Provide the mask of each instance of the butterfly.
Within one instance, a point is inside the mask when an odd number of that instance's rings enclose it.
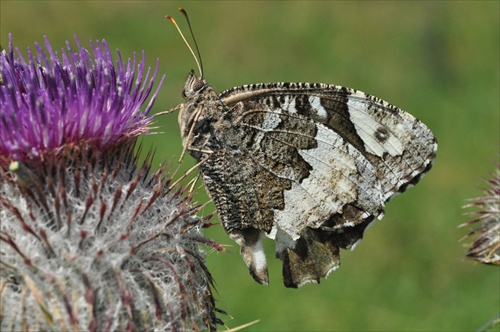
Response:
[[[254,279],[261,284],[268,284],[269,279],[263,239],[268,236],[276,241],[276,257],[283,261],[283,280],[286,287],[299,287],[309,282],[320,283],[320,278],[327,276],[340,265],[340,249],[353,249],[362,238],[365,230],[374,220],[382,218],[386,202],[399,193],[416,184],[431,168],[436,155],[437,141],[429,128],[409,113],[374,96],[343,86],[315,83],[268,83],[244,85],[218,93],[203,77],[192,70],[187,77],[182,94],[186,102],[174,108],[179,110],[178,118],[184,150],[198,161],[198,168],[205,187],[215,205],[222,224],[228,235],[240,245],[240,252]]]

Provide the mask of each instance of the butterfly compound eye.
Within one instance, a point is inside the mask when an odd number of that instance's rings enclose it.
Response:
[[[204,80],[203,79],[199,79],[195,81],[193,85],[193,90],[197,92],[201,90],[206,84]]]

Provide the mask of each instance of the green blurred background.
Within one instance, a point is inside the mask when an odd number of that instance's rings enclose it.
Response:
[[[468,230],[456,227],[469,219],[461,208],[467,199],[481,194],[482,178],[494,169],[499,153],[499,1],[421,2],[293,2],[85,1],[7,1],[1,0],[1,44],[7,47],[9,31],[13,33],[15,45],[26,55],[26,48],[47,35],[54,49],[60,48],[76,34],[86,48],[90,39],[106,39],[112,49],[119,49],[126,58],[145,49],[148,65],[154,66],[156,59],[161,59],[160,72],[167,77],[154,108],[155,113],[182,103],[181,93],[186,75],[195,63],[173,26],[163,17],[167,14],[174,15],[187,33],[186,24],[176,8],[182,5],[189,12],[204,61],[206,78],[220,91],[242,84],[273,81],[308,81],[345,85],[376,95],[414,114],[433,130],[440,143],[435,167],[418,186],[388,204],[385,218],[368,231],[365,238],[353,252],[342,252],[342,267],[319,285],[307,285],[297,290],[283,288],[281,278],[281,262],[274,258],[273,242],[267,243],[270,266],[270,287],[260,286],[253,281],[238,253],[238,248],[225,234],[220,226],[212,227],[206,234],[220,243],[230,245],[228,253],[210,253],[208,264],[217,284],[218,306],[231,314],[235,319],[226,318],[227,326],[234,327],[260,318],[260,322],[246,330],[265,331],[395,330],[400,331],[429,330],[450,331],[479,329],[500,311],[499,268],[476,264],[463,258],[468,240],[458,241]],[[175,114],[160,117],[157,123],[162,133],[147,137],[143,144],[156,148],[155,163],[170,162],[173,169],[182,150]],[[181,166],[186,169],[195,163],[188,155]],[[202,188],[196,198],[200,203],[208,200]],[[203,214],[213,212],[213,205],[208,205]]]

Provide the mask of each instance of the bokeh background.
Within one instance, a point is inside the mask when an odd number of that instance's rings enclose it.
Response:
[[[270,287],[259,286],[250,277],[236,246],[218,225],[209,229],[206,235],[228,246],[228,253],[210,253],[208,264],[217,284],[218,305],[234,317],[225,319],[228,326],[233,327],[258,319],[258,323],[247,329],[256,331],[411,330],[444,331],[477,330],[500,311],[499,268],[475,264],[463,257],[469,240],[458,241],[468,230],[456,227],[469,219],[461,208],[468,198],[480,195],[483,180],[498,162],[500,133],[499,107],[499,1],[387,2],[288,2],[90,1],[7,1],[1,0],[0,44],[7,47],[9,31],[14,35],[14,43],[26,55],[26,48],[47,35],[53,47],[59,49],[76,34],[84,46],[89,47],[88,40],[106,39],[112,49],[119,49],[126,58],[144,50],[150,67],[160,58],[160,73],[167,75],[154,109],[156,113],[182,103],[181,93],[186,75],[196,64],[171,23],[163,17],[167,14],[174,15],[187,34],[187,27],[176,7],[183,6],[189,12],[203,58],[206,78],[220,91],[242,84],[273,81],[308,81],[345,85],[376,95],[406,110],[419,118],[433,130],[440,144],[435,166],[421,183],[388,204],[385,218],[368,231],[360,245],[353,252],[342,252],[342,267],[319,285],[307,285],[297,290],[283,288],[281,278],[281,262],[274,258],[274,243],[267,243],[270,272]],[[169,162],[172,169],[176,168],[181,146],[176,113],[158,118],[159,134],[144,138],[144,146],[156,148],[155,164]],[[195,200],[203,203],[209,198],[200,187]],[[184,171],[195,163],[188,155],[181,166]],[[208,214],[214,210],[209,204],[201,213]]]

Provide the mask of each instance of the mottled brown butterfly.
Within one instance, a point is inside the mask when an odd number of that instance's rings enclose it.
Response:
[[[262,240],[266,236],[276,240],[276,256],[283,261],[283,276],[285,287],[298,287],[309,282],[318,282],[340,265],[339,249],[353,249],[369,225],[377,218],[382,219],[385,202],[415,184],[431,169],[438,144],[430,129],[410,114],[378,98],[347,87],[315,83],[267,83],[246,85],[229,89],[219,94],[205,81],[200,64],[200,78],[192,70],[186,81],[183,92],[184,102],[171,110],[179,109],[178,119],[185,151],[196,159],[205,186],[216,207],[224,229],[241,247],[241,254],[255,280],[263,285],[268,283],[267,265]]]

